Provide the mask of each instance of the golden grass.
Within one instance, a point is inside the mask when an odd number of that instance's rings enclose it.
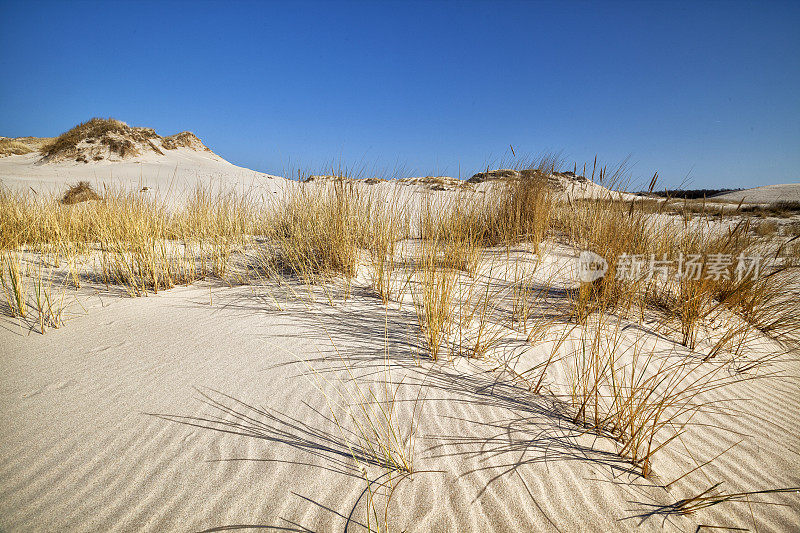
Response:
[[[91,186],[88,181],[81,181],[76,184],[69,187],[62,197],[61,202],[68,205],[93,200],[99,200],[100,197]]]
[[[674,503],[658,510],[663,514],[670,513],[685,515],[692,514],[702,509],[723,503],[730,502],[734,502],[751,504],[750,497],[759,495],[785,493],[795,493],[800,492],[800,487],[795,487],[777,488],[743,492],[725,492],[718,489],[722,484],[722,482],[718,482],[696,495],[678,500]]]
[[[624,333],[621,320],[600,312],[593,315],[583,328],[572,356],[571,386],[570,399],[575,422],[598,434],[607,436],[619,442],[618,453],[639,468],[645,478],[653,472],[653,461],[658,451],[683,433],[697,412],[713,408],[714,403],[703,399],[703,395],[714,389],[729,385],[739,379],[726,373],[723,366],[706,366],[705,361],[654,352],[642,336],[630,340]]]
[[[15,155],[21,155],[33,152],[35,150],[28,145],[15,139],[3,138],[0,141],[0,157]]]
[[[413,268],[410,275],[406,275],[396,264],[400,243],[410,235],[411,215],[407,205],[401,205],[395,194],[389,198],[376,198],[372,195],[368,197],[367,208],[370,220],[366,238],[366,246],[369,254],[372,289],[377,293],[385,306],[391,299],[400,300],[413,275]]]
[[[22,279],[22,274],[21,259],[17,254],[11,253],[5,253],[0,264],[2,268],[2,276],[0,280],[2,283],[4,294],[9,310],[9,314],[13,317],[19,316],[23,318],[26,314],[27,305],[26,288]]]
[[[82,276],[94,276],[93,272],[80,273],[81,258],[96,260],[100,267],[97,274],[104,283],[123,286],[128,293],[134,296],[165,289],[209,276],[225,278],[232,250],[250,240],[253,235],[266,232],[266,227],[260,215],[248,198],[234,194],[214,194],[201,187],[192,194],[185,205],[177,209],[171,209],[162,201],[137,193],[107,189],[99,196],[89,188],[80,185],[66,196],[71,199],[97,195],[93,202],[66,203],[54,197],[43,197],[29,193],[0,191],[0,209],[4,210],[0,229],[0,250],[15,250],[25,247],[33,252],[51,255],[55,263],[66,261],[75,287],[80,286]]]
[[[268,250],[276,270],[289,272],[310,284],[334,275],[341,275],[348,279],[356,274],[360,255],[359,246],[370,241],[368,227],[369,213],[356,186],[343,180],[337,180],[327,184],[304,183],[289,191],[276,208],[268,234],[270,242]]]
[[[764,221],[756,226],[755,231],[758,236],[763,237],[770,237],[776,234],[778,230],[778,224],[774,221]]]
[[[42,147],[41,151],[45,160],[61,157],[74,157],[77,153],[78,144],[85,140],[97,141],[108,146],[111,151],[123,157],[138,153],[133,141],[145,141],[158,137],[154,130],[147,128],[133,128],[121,121],[114,119],[93,118],[88,121],[80,124],[63,133]]]
[[[424,341],[425,346],[431,358],[435,361],[439,359],[442,350],[446,348],[446,336],[452,331],[454,312],[454,300],[457,274],[453,268],[440,265],[440,241],[434,236],[422,238],[420,242],[419,257],[415,272],[414,283],[411,289],[418,325]]]
[[[744,330],[739,321],[725,319],[732,314],[768,336],[789,340],[800,331],[800,314],[790,300],[797,262],[768,267],[759,278],[682,278],[642,277],[628,281],[616,275],[626,254],[652,259],[675,255],[720,254],[731,257],[768,251],[746,218],[727,226],[708,216],[679,217],[668,213],[668,202],[621,201],[613,197],[559,202],[548,185],[546,172],[535,169],[494,184],[483,192],[460,190],[441,197],[423,196],[416,220],[409,205],[366,192],[358,181],[344,178],[295,184],[273,206],[236,194],[216,194],[198,187],[184,205],[174,208],[146,195],[105,189],[96,201],[68,204],[58,198],[0,191],[2,286],[10,315],[22,317],[33,306],[40,331],[62,324],[61,305],[53,293],[51,279],[40,270],[24,272],[20,252],[49,254],[55,264],[66,260],[74,286],[81,284],[83,256],[96,259],[103,283],[121,286],[134,297],[211,276],[230,280],[237,251],[257,250],[260,272],[293,276],[310,285],[344,277],[348,285],[366,262],[373,291],[385,305],[410,293],[423,345],[433,362],[455,354],[485,359],[512,330],[524,333],[530,344],[542,343],[555,318],[536,312],[548,287],[537,286],[517,259],[511,260],[511,245],[523,244],[541,257],[546,239],[560,239],[575,248],[595,251],[610,263],[604,278],[574,287],[572,309],[559,317],[567,332],[553,342],[548,358],[518,376],[535,392],[542,392],[549,366],[558,359],[572,329],[582,332],[570,355],[569,403],[576,423],[619,442],[619,452],[648,476],[658,451],[683,432],[694,413],[706,407],[701,395],[730,381],[710,359],[725,350],[739,351]],[[353,406],[356,447],[395,472],[413,471],[391,409],[398,389],[376,390],[368,387],[350,390],[346,403]],[[694,351],[701,329],[713,319],[722,319],[721,337],[704,358],[662,357],[640,339],[629,340],[623,333],[623,321],[655,314],[664,319],[658,327],[676,326],[677,341]],[[503,248],[514,279],[509,285],[491,286],[494,263],[482,271],[486,256]],[[797,253],[797,241],[790,237],[778,252]],[[411,268],[400,265],[412,247]],[[507,320],[501,317],[505,303],[510,303]]]

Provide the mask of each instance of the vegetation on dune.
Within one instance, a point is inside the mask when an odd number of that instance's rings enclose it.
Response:
[[[185,131],[174,135],[168,136],[162,138],[162,148],[169,150],[173,150],[182,147],[186,147],[198,150],[209,150],[196,135],[189,131]]]
[[[564,408],[576,426],[612,439],[621,455],[647,477],[654,473],[656,455],[684,432],[698,412],[714,405],[704,396],[710,391],[753,376],[748,373],[764,360],[744,357],[749,337],[762,334],[787,343],[800,332],[797,307],[790,298],[798,261],[775,261],[757,278],[718,277],[682,278],[621,276],[626,258],[708,254],[729,257],[771,253],[774,260],[799,252],[796,228],[751,223],[752,214],[741,211],[733,223],[722,222],[706,212],[678,215],[669,201],[645,200],[622,201],[612,197],[563,201],[550,184],[557,160],[549,156],[530,168],[516,169],[477,192],[467,188],[441,194],[419,193],[413,204],[387,187],[368,187],[337,172],[332,179],[295,183],[273,203],[198,187],[183,206],[170,207],[150,195],[105,189],[99,195],[84,181],[59,198],[0,190],[0,249],[5,306],[15,318],[34,321],[40,330],[61,325],[62,310],[49,265],[68,265],[70,285],[77,287],[89,277],[89,267],[81,266],[87,257],[95,259],[94,279],[138,296],[208,277],[246,282],[289,278],[308,287],[345,281],[347,297],[352,279],[361,278],[385,307],[410,301],[422,350],[432,362],[462,356],[489,359],[505,342],[545,350],[545,357],[523,372],[498,357],[498,369],[534,394],[547,394]],[[391,402],[376,410],[375,403],[395,396],[395,387],[379,392],[355,385],[341,403],[329,397],[335,416],[351,408],[350,416],[337,419],[357,461],[370,461],[393,472],[412,473],[413,446],[404,439]],[[545,249],[555,242],[575,251],[592,250],[608,261],[607,274],[592,283],[532,276],[547,257]],[[95,119],[60,142],[128,127],[116,121]],[[654,330],[673,343],[668,358],[655,349],[651,336],[630,331]],[[562,390],[549,386],[551,368],[557,363],[567,368]],[[601,182],[622,179],[624,170],[595,169]],[[348,419],[357,432],[349,435]]]
[[[0,141],[0,157],[12,155],[21,155],[33,152],[34,150],[29,146],[15,139],[3,138]]]
[[[716,195],[739,191],[743,189],[665,189],[658,191],[660,190],[645,191],[637,193],[643,196],[652,196],[664,198],[683,199],[699,199],[710,198]]]
[[[164,155],[163,149],[172,150],[182,147],[186,147],[196,150],[208,150],[193,133],[186,131],[163,138],[151,128],[132,127],[124,122],[111,118],[93,118],[88,121],[80,124],[43,144],[40,148],[44,161],[73,160],[87,162],[89,158],[96,160],[104,159],[104,153],[96,148],[106,148],[110,153],[123,158],[139,155],[144,151]]]
[[[100,200],[100,197],[92,188],[88,181],[80,181],[76,185],[70,186],[61,198],[61,203],[69,205],[92,200]]]
[[[51,142],[53,138],[26,137],[10,138],[0,137],[0,157],[15,155],[21,155],[34,152],[39,152],[43,146]]]
[[[132,155],[136,150],[130,139],[122,138],[127,136],[146,139],[148,135],[152,138],[156,136],[154,130],[139,128],[132,128],[125,123],[115,119],[92,118],[88,121],[80,124],[61,134],[51,142],[42,147],[42,153],[45,161],[60,156],[70,157],[76,154],[79,143],[85,140],[89,142],[105,142],[111,150],[121,156]]]

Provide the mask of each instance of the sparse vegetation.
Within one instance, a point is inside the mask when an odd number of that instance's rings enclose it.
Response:
[[[614,196],[562,200],[548,178],[556,167],[552,160],[547,167],[481,176],[475,181],[492,181],[479,192],[466,187],[440,194],[421,191],[419,204],[342,175],[293,184],[273,203],[198,187],[184,205],[171,207],[151,196],[105,188],[99,195],[84,181],[70,188],[61,199],[0,190],[2,283],[8,314],[42,331],[62,325],[65,287],[98,280],[136,297],[208,277],[246,282],[265,277],[291,277],[307,286],[363,279],[385,307],[411,299],[421,345],[432,363],[461,356],[489,361],[533,394],[546,395],[568,412],[576,426],[616,442],[617,453],[650,478],[661,450],[687,431],[696,414],[715,405],[707,393],[741,379],[766,360],[755,357],[729,367],[720,353],[742,354],[754,332],[787,342],[800,331],[799,315],[790,301],[795,261],[766,266],[761,277],[620,276],[632,255],[651,262],[668,255],[686,257],[711,253],[732,258],[754,253],[788,257],[797,252],[791,226],[765,221],[753,225],[748,214],[730,225],[704,209],[677,217],[674,203],[648,199],[624,200]],[[412,429],[401,429],[397,411],[400,386],[387,376],[382,385],[360,385],[353,367],[342,358],[348,378],[334,387],[342,397],[331,397],[329,378],[314,372],[342,438],[356,462],[405,476],[414,472],[412,432],[418,413],[414,407]],[[605,277],[583,284],[538,272],[552,243],[564,245],[565,253],[593,250],[609,262]],[[543,356],[519,370],[497,356],[511,342],[526,349],[539,348]],[[627,333],[630,324],[671,336],[674,350],[656,349],[648,335]],[[53,265],[66,264],[69,274],[59,281],[36,261],[26,270],[22,257],[46,256]],[[623,171],[599,169],[599,180],[621,180]],[[372,502],[377,476],[366,472],[367,498]],[[567,373],[561,384],[550,375],[556,364]],[[560,308],[547,300],[549,292],[567,304]],[[379,522],[374,503],[369,503],[372,524]],[[778,255],[770,242],[782,238]],[[714,339],[705,333],[714,322]],[[117,124],[99,124],[113,132]]]
[[[69,187],[62,197],[61,202],[64,204],[70,205],[91,200],[100,200],[100,197],[92,188],[88,181],[81,181],[75,185]]]
[[[142,128],[135,129],[116,119],[93,118],[88,121],[80,124],[61,134],[51,142],[42,147],[42,152],[45,159],[52,159],[57,156],[74,157],[79,143],[85,139],[89,139],[97,142],[104,141],[109,143],[109,148],[122,156],[126,151],[133,148],[131,143],[125,143],[125,139],[115,139],[113,135],[122,136],[135,134],[144,138],[157,136],[153,130]]]
[[[265,251],[271,259],[276,270],[288,272],[310,283],[314,283],[332,275],[342,275],[349,279],[355,275],[360,257],[359,246],[369,242],[368,220],[369,213],[359,191],[354,185],[343,180],[338,180],[318,186],[307,184],[289,192],[276,208],[269,231],[270,242]]]
[[[16,139],[4,138],[0,138],[0,157],[12,155],[21,155],[33,152],[34,150],[26,144],[18,141]]]

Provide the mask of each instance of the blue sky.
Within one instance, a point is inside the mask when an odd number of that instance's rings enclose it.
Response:
[[[406,175],[446,174],[467,176],[499,160],[512,144],[518,153],[560,152],[571,163],[598,159],[614,164],[630,155],[634,179],[643,184],[657,170],[662,177],[661,185],[698,187],[744,187],[800,180],[800,2],[629,3],[449,2],[136,2],[0,2],[0,136],[51,136],[93,116],[113,116],[134,125],[154,127],[161,135],[191,129],[211,148],[234,163],[275,174],[294,169],[320,169],[334,161],[381,170],[402,167]]]

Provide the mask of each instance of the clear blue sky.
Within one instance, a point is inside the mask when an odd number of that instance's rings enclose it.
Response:
[[[510,143],[520,154],[557,150],[571,161],[619,161],[630,154],[635,178],[643,181],[657,169],[663,178],[661,185],[678,186],[690,172],[689,187],[741,187],[800,181],[800,2],[629,3],[447,2],[413,3],[332,2],[307,3],[181,2],[170,3],[0,2],[0,136],[53,136],[93,116],[113,116],[134,125],[154,127],[161,135],[191,129],[211,148],[234,163],[275,174],[291,168],[319,168],[334,160],[380,168],[406,167],[406,174],[469,175],[504,155]]]

